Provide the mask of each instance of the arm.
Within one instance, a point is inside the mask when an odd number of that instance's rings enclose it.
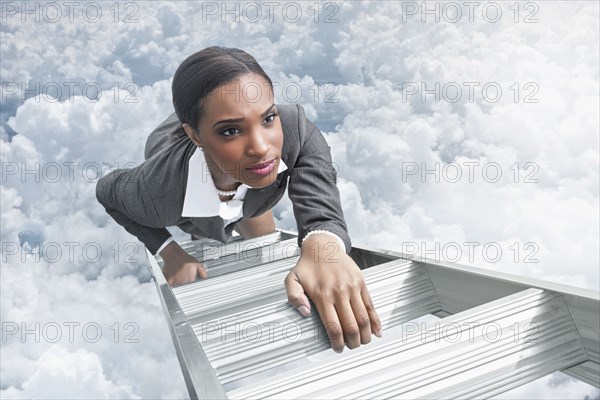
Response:
[[[160,222],[153,203],[143,185],[143,181],[137,168],[131,169],[116,169],[98,180],[96,187],[96,198],[106,211],[118,224],[122,226],[131,234],[137,237],[148,249],[152,254],[156,254],[158,250],[171,235],[165,227],[160,226]]]
[[[316,308],[328,335],[332,348],[340,353],[346,343],[351,349],[370,342],[372,333],[381,338],[381,323],[366,286],[363,274],[359,267],[349,255],[351,244],[344,218],[337,183],[337,173],[332,164],[330,148],[318,128],[306,118],[299,106],[301,151],[290,175],[288,194],[293,203],[294,213],[298,227],[298,242],[301,249],[301,255],[296,265],[286,277],[285,282],[289,302],[305,317],[310,315],[311,309],[310,297]],[[341,243],[328,232],[341,237]],[[327,231],[323,233],[317,230]]]
[[[170,233],[161,223],[149,193],[144,185],[139,167],[131,169],[117,170],[111,172],[99,180],[96,187],[96,196],[99,202],[103,205],[110,216],[130,233],[138,238],[154,256],[160,249],[160,254],[164,261],[163,272],[170,286],[193,281],[198,277],[207,278],[207,273],[203,265],[181,248],[177,242],[173,240]]]
[[[329,146],[319,129],[311,122],[306,119],[306,136],[296,163],[290,175],[288,194],[293,204],[294,215],[297,223],[298,235],[298,246],[302,247],[302,241],[309,231],[318,230],[325,230],[333,233],[340,237],[345,245],[345,252],[349,255],[351,248],[351,242],[345,221],[341,204],[339,191],[336,185],[337,181],[337,173],[333,165]],[[304,119],[304,113],[300,112],[299,117]]]

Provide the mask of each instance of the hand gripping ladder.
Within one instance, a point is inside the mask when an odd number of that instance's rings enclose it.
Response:
[[[461,265],[428,259],[376,248],[353,247],[350,255],[363,271],[369,291],[382,322],[383,338],[372,337],[371,343],[339,354],[332,350],[314,306],[308,318],[302,317],[287,301],[284,278],[300,257],[296,232],[278,230],[274,233],[247,240],[235,235],[226,245],[208,238],[180,243],[183,248],[206,266],[209,278],[170,288],[161,271],[163,262],[160,256],[147,254],[190,397],[194,399],[217,399],[272,398],[276,399],[395,398],[488,398],[559,370],[592,385],[599,386],[599,329],[600,301],[598,292]]]

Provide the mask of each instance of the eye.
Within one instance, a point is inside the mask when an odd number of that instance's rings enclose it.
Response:
[[[267,123],[271,123],[271,122],[275,121],[275,117],[279,115],[280,114],[274,113],[273,114],[269,114],[266,119],[272,118],[271,120],[267,121]]]
[[[232,136],[236,133],[229,134],[227,133],[231,133],[233,131],[238,131],[239,133],[239,130],[235,128],[230,128],[221,132],[221,135],[228,137],[228,136]]]
[[[239,135],[239,129],[235,128],[229,128],[220,132],[220,135],[227,137],[235,136],[236,134],[235,132],[237,131]],[[265,118],[265,120],[267,124],[271,124],[275,119],[278,115],[278,113],[272,113]]]
[[[273,114],[268,115],[266,119],[273,118],[267,122],[270,123],[274,121],[276,116],[278,116],[278,114],[277,113],[273,113]]]

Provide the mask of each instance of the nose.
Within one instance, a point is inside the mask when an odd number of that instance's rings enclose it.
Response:
[[[247,147],[247,153],[249,157],[261,158],[268,154],[270,147],[269,137],[267,132],[262,128],[255,129],[249,136]]]

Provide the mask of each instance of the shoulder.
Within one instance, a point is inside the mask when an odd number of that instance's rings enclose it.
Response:
[[[298,143],[304,143],[307,137],[311,135],[316,128],[317,128],[314,123],[307,118],[303,106],[299,104],[276,104],[281,121],[283,131],[288,139],[294,139],[298,141]]]
[[[303,106],[299,104],[276,104],[281,120],[284,129],[297,130],[295,131],[305,130],[307,118]]]
[[[175,113],[173,112],[151,132],[146,141],[144,156],[146,160],[167,146],[168,144],[172,144],[185,135],[182,125],[179,121]]]

